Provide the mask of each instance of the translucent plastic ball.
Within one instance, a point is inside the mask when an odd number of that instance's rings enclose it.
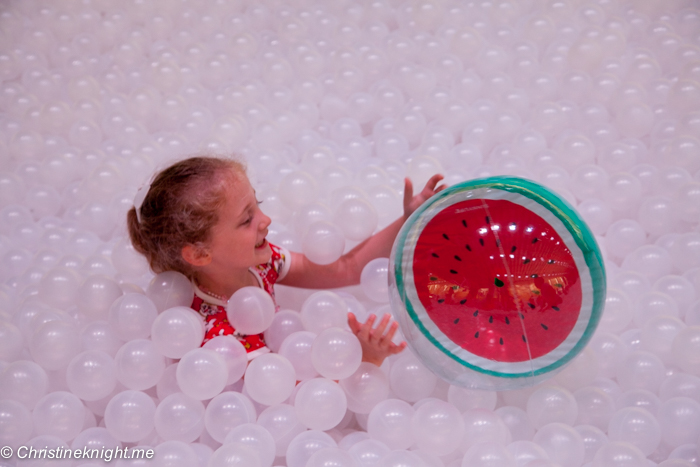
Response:
[[[527,402],[527,412],[531,420],[534,427],[538,429],[550,423],[564,423],[569,425],[573,425],[578,415],[578,408],[575,397],[568,391],[560,387],[552,386],[544,386],[534,391]]]
[[[304,329],[300,313],[293,310],[281,310],[276,313],[270,326],[264,334],[266,345],[274,352],[279,352],[280,347],[285,338],[295,332],[303,331]]]
[[[306,172],[300,171],[294,171],[284,176],[281,181],[278,189],[281,199],[286,206],[291,209],[296,209],[306,204],[313,202],[317,199],[317,183],[313,176]]]
[[[235,329],[239,332],[246,335],[252,335],[261,333],[269,327],[274,317],[275,311],[275,305],[270,295],[264,290],[258,287],[243,287],[235,292],[228,301],[226,307],[228,320]]]
[[[314,453],[325,448],[332,448],[337,447],[337,444],[330,435],[318,430],[307,430],[297,435],[291,442],[286,453],[287,467],[305,467],[308,461]]]
[[[107,319],[107,314],[115,300],[123,295],[122,289],[116,281],[100,274],[87,277],[77,292],[81,298],[77,303],[79,311],[91,319]]]
[[[41,324],[32,334],[29,344],[29,349],[34,360],[40,365],[47,370],[60,370],[65,368],[69,364],[73,357],[79,353],[81,346],[80,335],[76,325],[70,322],[61,320],[53,320]]]
[[[698,292],[691,282],[684,277],[676,275],[670,275],[659,278],[653,285],[653,289],[668,295],[678,304],[681,316],[685,316],[687,310],[696,300],[698,296]]]
[[[623,442],[613,442],[611,441],[601,447],[594,457],[592,464],[593,467],[626,467],[641,466],[647,463],[646,458],[640,450],[631,444]]]
[[[82,431],[85,417],[85,407],[78,397],[71,393],[63,391],[56,391],[48,394],[38,401],[32,413],[32,418],[36,435],[46,435],[55,436],[65,441],[70,441],[74,438]]]
[[[27,409],[32,410],[39,399],[40,399],[46,394],[49,387],[49,382],[47,374],[44,369],[34,362],[26,360],[18,360],[7,365],[0,374],[0,394],[4,399],[16,401],[23,404]]]
[[[308,461],[305,467],[323,467],[331,465],[339,467],[353,467],[357,465],[351,455],[339,448],[324,448],[314,453]]]
[[[615,402],[612,396],[606,393],[602,389],[592,386],[586,386],[577,390],[574,394],[579,411],[576,423],[588,425],[596,427],[602,430],[607,430],[610,419],[615,409]]]
[[[314,293],[307,298],[302,305],[300,312],[303,325],[306,330],[318,334],[325,329],[332,327],[338,327],[343,328],[347,322],[347,314],[348,310],[344,300],[335,293],[328,291],[320,291]]]
[[[642,349],[653,353],[659,357],[665,365],[674,365],[672,350],[673,342],[680,331],[687,325],[677,318],[665,316],[660,316],[650,319],[641,329],[641,343]]]
[[[232,384],[240,380],[244,373],[248,363],[247,352],[244,346],[238,339],[230,335],[224,336],[217,336],[205,343],[202,347],[214,351],[224,359],[228,372],[228,377],[226,381],[226,385]],[[269,347],[269,342],[266,342]]]
[[[158,351],[163,355],[170,358],[180,358],[189,351],[199,347],[201,344],[205,334],[204,325],[204,320],[195,312],[191,308],[184,306],[179,306],[165,310],[160,313],[154,321],[151,330],[151,338]]]
[[[194,292],[191,282],[187,277],[180,273],[173,271],[166,271],[155,276],[150,282],[146,291],[147,296],[156,306],[159,313],[167,309],[180,306],[185,307],[189,307],[192,303]]]
[[[642,389],[646,389],[652,392],[657,392],[666,370],[664,364],[657,355],[644,351],[634,351],[627,355],[618,368],[617,377],[620,387],[624,390],[635,388]]]
[[[634,312],[634,323],[641,328],[646,325],[649,320],[662,316],[671,317],[681,317],[677,303],[669,296],[664,293],[656,291],[642,293],[637,300],[638,304]]]
[[[464,453],[473,445],[481,443],[494,441],[509,444],[512,438],[508,428],[496,413],[490,410],[477,408],[465,411],[462,416],[464,421],[465,431],[464,439],[461,444],[460,448]]]
[[[571,426],[561,423],[551,423],[539,428],[532,441],[542,447],[553,463],[561,465],[582,465],[585,453],[583,440],[580,434]]]
[[[269,407],[262,411],[259,416],[257,422],[258,424],[268,430],[275,440],[277,456],[284,456],[290,443],[294,437],[300,433],[306,431],[306,427],[299,421],[295,408],[288,404],[278,404]]]
[[[362,362],[353,374],[346,378],[340,380],[339,383],[347,396],[348,404],[348,408],[357,414],[364,414],[369,413],[376,404],[386,399],[389,393],[389,382],[384,372],[380,370],[377,366],[366,362]]]
[[[511,438],[515,441],[523,440],[530,441],[534,435],[535,431],[526,412],[519,407],[509,406],[499,407],[495,412],[501,419],[508,429],[511,434]]]
[[[337,380],[349,377],[358,369],[362,360],[362,347],[357,337],[353,334],[343,329],[332,327],[322,331],[315,337],[311,349],[311,360],[314,367],[319,374],[326,378]]]
[[[488,467],[492,466],[507,467],[517,467],[515,458],[506,448],[501,442],[488,442],[486,443],[478,444],[471,447],[464,456],[461,463],[461,467]]]
[[[0,438],[5,446],[9,446],[16,449],[24,443],[28,441],[33,431],[32,418],[32,414],[25,406],[18,402],[9,399],[5,399],[0,402]]]
[[[175,393],[168,396],[159,403],[154,416],[154,422],[156,431],[161,438],[167,440],[175,440],[190,443],[197,439],[201,434],[204,428],[205,407],[202,402],[186,395],[182,393]]]
[[[66,372],[66,382],[70,391],[81,399],[88,401],[95,401],[103,398],[107,396],[115,389],[117,382],[115,361],[110,355],[102,351],[96,350],[87,350],[75,356],[68,365]]]
[[[39,284],[39,296],[46,304],[59,308],[66,308],[73,305],[76,295],[80,286],[80,280],[76,273],[68,269],[62,268],[55,268],[48,271],[41,280]]]
[[[650,280],[654,281],[661,277],[670,273],[672,267],[671,258],[668,252],[664,249],[655,245],[644,245],[633,251],[625,257],[622,264],[622,268],[626,270],[639,272]]]
[[[342,229],[334,223],[326,221],[318,221],[311,224],[302,239],[302,251],[310,261],[322,265],[331,264],[340,258],[345,248],[345,240]]]
[[[272,435],[263,427],[254,423],[245,423],[237,426],[230,431],[226,437],[224,444],[238,444],[246,447],[255,453],[263,467],[272,465],[275,457],[275,441]]]
[[[141,391],[127,390],[119,393],[110,399],[104,411],[104,422],[105,426],[111,435],[118,440],[124,442],[136,442],[142,440],[152,432],[154,428],[154,420],[156,409],[156,405],[152,398]]]
[[[391,449],[407,449],[415,442],[411,426],[411,421],[415,411],[411,405],[404,401],[396,399],[388,399],[378,403],[374,406],[369,414],[367,432],[373,438],[385,444]]]
[[[144,339],[135,339],[124,344],[119,350],[115,356],[116,369],[117,380],[129,389],[140,390],[147,389],[156,385],[160,379],[165,369],[165,358],[157,350],[155,345],[152,341]]]
[[[647,456],[654,452],[660,444],[662,437],[660,425],[656,418],[649,412],[643,408],[630,407],[619,410],[612,415],[608,429],[608,436],[611,441],[618,441],[627,442],[634,445]]]
[[[458,386],[450,385],[447,394],[447,401],[454,405],[462,412],[470,409],[483,408],[491,411],[495,409],[497,402],[497,393],[492,391],[475,390]]]
[[[0,324],[0,359],[8,362],[18,360],[25,344],[22,333],[18,327],[9,322],[2,321]]]
[[[388,272],[389,262],[388,258],[376,258],[366,264],[361,273],[360,284],[365,295],[372,300],[381,303],[385,303],[389,301],[388,284]]]
[[[674,364],[681,368],[683,371],[696,376],[700,376],[700,359],[697,352],[700,347],[700,326],[699,325],[689,326],[681,330],[676,336],[673,341],[671,349],[671,355]]]
[[[314,430],[327,431],[338,425],[345,415],[347,408],[347,399],[344,392],[336,382],[323,378],[315,378],[302,382],[294,398],[294,406],[300,422],[310,429]]]
[[[633,251],[646,243],[646,235],[642,226],[636,221],[629,219],[622,219],[610,225],[606,232],[606,246],[609,253],[613,256],[619,258],[624,258]]]
[[[147,296],[137,293],[126,293],[114,301],[109,310],[109,322],[110,326],[120,340],[127,341],[134,339],[147,338],[150,336],[152,325],[158,315],[157,309],[155,305]]]
[[[369,237],[376,230],[378,223],[378,215],[376,210],[368,201],[361,199],[350,199],[342,202],[336,209],[334,214],[333,221],[342,231],[346,239],[353,241],[362,241]]]
[[[169,440],[158,444],[154,449],[154,455],[151,462],[157,466],[171,466],[176,467],[191,465],[196,465],[199,459],[194,449],[189,445],[179,441]]]
[[[675,397],[662,402],[657,417],[661,430],[663,442],[669,446],[674,448],[684,444],[696,442],[700,432],[700,404],[693,399],[686,397]]]
[[[404,354],[394,361],[391,367],[389,378],[392,391],[399,398],[409,402],[414,402],[427,397],[433,392],[437,383],[437,377],[412,354],[404,351]]]
[[[223,443],[228,433],[237,426],[248,423],[254,423],[256,419],[256,413],[254,405],[247,396],[237,392],[223,392],[215,397],[208,403],[205,411],[204,420],[205,426],[208,433],[213,439],[220,443]]]
[[[297,380],[294,368],[289,360],[280,355],[274,354],[264,354],[252,360],[248,367],[244,376],[249,393],[251,398],[257,402],[264,405],[272,405],[280,403],[287,399],[291,394],[295,386]]]
[[[99,320],[90,323],[83,328],[81,335],[82,346],[86,350],[101,350],[112,356],[116,355],[123,342],[116,337],[106,321]]]
[[[297,380],[303,380],[312,378],[318,376],[318,372],[314,366],[311,356],[312,345],[316,338],[316,334],[308,331],[299,331],[291,334],[283,341],[279,349],[278,353],[287,359],[294,366]]]
[[[258,457],[253,450],[248,447],[237,444],[225,444],[216,449],[209,460],[208,467],[266,467],[260,461]]]
[[[198,400],[205,400],[210,399],[222,392],[227,383],[228,377],[228,367],[224,358],[214,350],[202,348],[198,348],[190,351],[181,358],[177,366],[176,375],[178,384],[183,393],[188,396]]]
[[[437,456],[444,456],[454,451],[462,440],[465,432],[464,421],[459,411],[449,403],[435,399],[430,399],[416,409],[411,421],[412,432],[417,445],[420,449]]]

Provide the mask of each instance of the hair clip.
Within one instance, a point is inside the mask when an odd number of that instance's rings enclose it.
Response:
[[[135,209],[137,220],[140,225],[141,221],[141,208],[150,189],[151,183],[146,184],[148,185],[142,185],[138,190],[134,198],[133,205]]]

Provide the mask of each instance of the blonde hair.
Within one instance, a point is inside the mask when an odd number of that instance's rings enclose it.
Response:
[[[225,185],[232,182],[236,173],[245,174],[245,166],[237,160],[213,157],[192,157],[173,164],[156,175],[140,208],[140,216],[136,216],[136,208],[132,207],[127,214],[127,225],[130,238],[135,249],[146,257],[152,270],[156,273],[173,270],[193,278],[192,266],[182,258],[182,248],[187,245],[205,247],[210,240],[211,230],[219,222],[219,213],[225,201]]]

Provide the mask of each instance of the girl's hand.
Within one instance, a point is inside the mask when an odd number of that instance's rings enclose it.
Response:
[[[352,332],[357,336],[361,344],[363,353],[362,361],[372,363],[380,367],[386,357],[401,352],[406,346],[405,341],[398,345],[392,343],[392,339],[398,327],[398,323],[394,322],[387,328],[391,318],[391,314],[385,314],[376,329],[372,329],[376,318],[375,314],[370,315],[364,325],[359,322],[353,313],[348,313],[348,323]]]
[[[413,197],[413,186],[411,181],[409,178],[405,178],[404,198],[403,202],[404,206],[404,219],[408,218],[418,207],[435,194],[447,187],[444,185],[436,186],[444,177],[438,173],[430,178],[421,192],[417,195]]]

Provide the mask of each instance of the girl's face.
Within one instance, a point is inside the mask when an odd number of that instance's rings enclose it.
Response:
[[[245,174],[235,171],[226,186],[225,191],[225,202],[219,214],[219,222],[213,227],[211,241],[208,248],[214,270],[223,274],[237,272],[270,261],[271,253],[266,237],[271,219],[261,211],[253,189]]]

